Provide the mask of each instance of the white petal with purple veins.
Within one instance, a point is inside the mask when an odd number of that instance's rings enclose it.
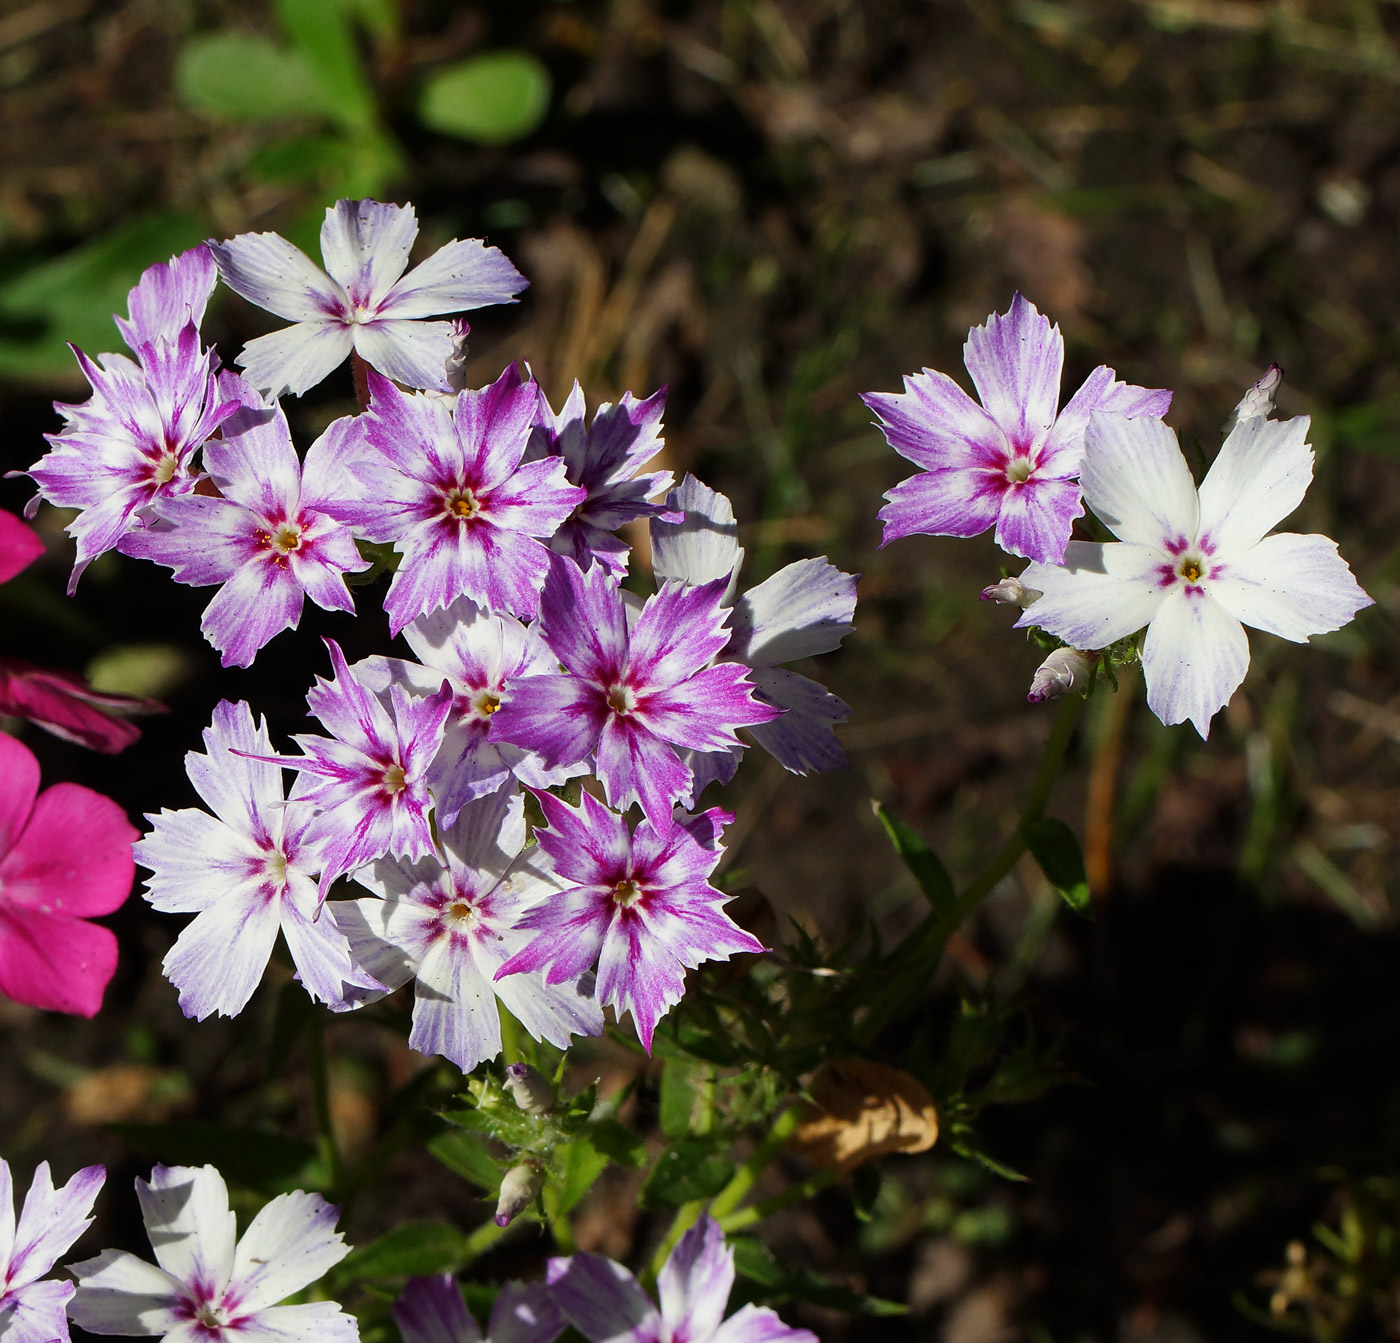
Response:
[[[657,1277],[657,1290],[663,1318],[673,1334],[687,1339],[708,1340],[720,1326],[735,1276],[733,1250],[726,1246],[723,1231],[712,1217],[704,1215],[676,1244]]]
[[[1070,542],[1062,566],[1033,563],[1019,576],[1025,585],[1043,594],[1026,608],[1015,627],[1040,626],[1076,648],[1098,650],[1143,628],[1154,617],[1166,592],[1160,572],[1165,556],[1150,547],[1126,543]]]
[[[1225,607],[1195,589],[1179,588],[1164,600],[1148,628],[1142,655],[1149,707],[1168,726],[1190,720],[1204,739],[1208,737],[1211,717],[1226,704],[1243,680],[1249,665],[1249,648],[1242,625]]]
[[[737,544],[737,524],[729,498],[710,489],[688,473],[680,485],[668,495],[667,505],[671,510],[684,513],[684,521],[677,523],[654,517],[650,524],[653,574],[658,585],[673,579],[693,586],[720,579],[732,584],[745,552]]]
[[[1203,541],[1207,538],[1217,554],[1227,559],[1259,542],[1265,534],[1295,510],[1301,502],[1312,479],[1314,455],[1306,440],[1311,420],[1304,416],[1281,422],[1255,417],[1241,421],[1232,429],[1200,487],[1200,530]]]
[[[320,382],[349,356],[353,345],[352,328],[336,317],[298,322],[284,329],[253,339],[245,345],[237,361],[249,383],[273,398],[288,394],[299,396]]]
[[[341,1234],[334,1229],[340,1210],[317,1195],[300,1190],[278,1195],[260,1209],[238,1242],[230,1290],[238,1298],[238,1310],[262,1311],[316,1281],[350,1252]]]
[[[792,563],[745,593],[735,603],[730,622],[732,635],[725,654],[751,666],[780,664],[834,650],[854,628],[852,618],[856,601],[856,577],[838,569],[823,557]]]
[[[176,1308],[184,1304],[185,1293],[180,1279],[126,1251],[107,1250],[96,1257],[66,1266],[77,1280],[77,1289],[66,1310],[70,1320],[91,1333],[135,1336],[166,1335],[181,1322]]]
[[[1196,487],[1174,432],[1159,419],[1096,413],[1090,417],[1081,482],[1086,503],[1120,540],[1162,548],[1167,542],[1184,544],[1196,539],[1200,512]]]
[[[984,406],[1006,434],[1015,450],[1027,453],[1044,442],[1057,416],[1064,347],[1060,331],[1018,292],[1007,314],[991,314],[983,326],[971,329],[964,347],[964,360]]]
[[[1297,642],[1345,626],[1360,609],[1373,604],[1339,554],[1336,543],[1323,535],[1280,533],[1267,536],[1250,550],[1233,555],[1223,566],[1223,573],[1208,584],[1211,597],[1242,623]]]
[[[447,392],[451,390],[445,366],[456,348],[452,324],[444,321],[415,321],[381,318],[355,327],[353,335],[354,347],[363,359],[387,378],[413,388]]]
[[[413,207],[362,200],[340,199],[327,209],[320,233],[320,246],[327,273],[342,287],[353,311],[374,311],[405,270],[418,227]]]
[[[483,306],[512,302],[529,284],[498,248],[487,245],[477,238],[450,241],[401,278],[379,305],[380,316],[398,318],[423,318],[470,310]]]

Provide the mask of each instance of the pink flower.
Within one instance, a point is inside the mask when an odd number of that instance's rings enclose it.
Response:
[[[16,516],[8,512],[0,511],[0,583],[8,581],[24,569],[44,551],[44,545],[36,533]]]
[[[114,712],[146,714],[165,712],[167,708],[157,701],[97,691],[76,674],[43,668],[17,659],[0,658],[0,715],[27,719],[58,737],[104,753],[118,753],[138,739],[140,730],[126,720],[114,716]]]
[[[31,752],[16,739],[0,733],[0,991],[17,1001],[38,1007],[90,1017],[96,1014],[116,965],[117,943],[111,931],[86,922],[86,917],[111,913],[125,901],[132,884],[135,869],[130,847],[138,833],[114,801],[78,784],[59,783],[39,794],[39,764]]]

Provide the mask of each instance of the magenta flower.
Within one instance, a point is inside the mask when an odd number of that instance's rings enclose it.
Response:
[[[223,425],[221,439],[206,444],[203,461],[222,497],[188,494],[156,502],[156,521],[123,537],[120,550],[171,567],[176,581],[196,586],[222,584],[205,612],[200,629],[222,656],[223,665],[250,666],[259,650],[280,631],[298,626],[305,595],[324,609],[354,612],[354,602],[342,575],[371,567],[358,553],[350,528],[332,516],[341,487],[336,463],[329,458],[326,435],[309,449],[304,467],[296,455],[284,413],[276,406],[267,407],[249,384],[229,373],[219,379],[224,396],[241,404]]]
[[[128,319],[113,318],[129,349],[138,350],[141,345],[158,339],[173,340],[188,323],[200,329],[208,302],[218,278],[215,262],[208,247],[202,244],[163,263],[149,267],[128,295]]]
[[[53,1187],[48,1162],[39,1163],[16,1224],[12,1175],[8,1163],[0,1158],[0,1285],[0,1337],[7,1343],[69,1343],[70,1333],[64,1307],[74,1294],[74,1284],[62,1279],[44,1279],[58,1260],[90,1225],[92,1206],[105,1181],[106,1169],[99,1164],[79,1170],[60,1190]]]
[[[114,912],[129,895],[134,871],[130,845],[138,833],[114,801],[78,784],[60,783],[38,792],[40,773],[34,754],[12,737],[0,733],[0,990],[12,999],[41,1008],[89,1017],[95,1015],[116,965],[117,943],[112,932],[85,919]]]
[[[721,751],[739,744],[734,728],[770,721],[782,711],[756,701],[744,668],[732,663],[707,666],[728,641],[723,580],[690,588],[671,582],[647,600],[630,633],[621,590],[605,566],[597,564],[583,574],[573,561],[560,557],[553,563],[544,590],[539,627],[549,647],[571,675],[539,676],[517,681],[491,722],[490,739],[533,749],[551,769],[596,756],[596,770],[610,805],[622,811],[636,801],[658,832],[670,829],[672,804],[691,793],[692,771],[676,750]]]
[[[302,841],[319,852],[323,864],[319,888],[322,900],[334,879],[389,853],[415,860],[433,852],[427,771],[440,747],[453,692],[445,682],[436,695],[418,699],[396,684],[389,688],[387,706],[354,677],[335,641],[326,640],[335,675],[331,682],[319,677],[308,696],[308,706],[332,734],[332,739],[308,734],[293,737],[306,754],[301,757],[254,756],[301,772],[291,800],[312,803],[318,810]]]
[[[903,394],[869,393],[861,397],[876,414],[890,446],[924,470],[884,495],[888,502],[878,515],[885,523],[882,545],[914,533],[971,537],[995,525],[995,542],[1009,553],[1051,563],[1061,562],[1074,520],[1083,513],[1078,477],[1089,414],[1095,410],[1162,417],[1170,406],[1171,392],[1118,383],[1111,368],[1098,366],[1057,416],[1064,347],[1059,329],[1018,293],[1006,315],[991,314],[984,325],[971,330],[964,348],[964,360],[982,403],[980,407],[946,375],[929,369],[907,377]]]
[[[319,236],[325,272],[290,242],[273,233],[243,234],[222,243],[209,242],[224,282],[251,302],[295,324],[247,343],[239,361],[250,383],[273,396],[302,393],[318,383],[354,351],[386,377],[412,387],[450,391],[447,364],[458,354],[453,322],[419,320],[513,300],[528,284],[501,252],[477,239],[453,240],[404,275],[418,227],[413,207],[344,198],[328,209]]]
[[[9,581],[36,559],[45,551],[44,543],[36,533],[16,516],[8,511],[0,510],[0,583]]]
[[[484,1339],[479,1326],[468,1310],[451,1273],[432,1277],[411,1278],[391,1309],[404,1343],[552,1343],[566,1327],[546,1283],[509,1283],[496,1295]]]
[[[211,1164],[196,1168],[155,1166],[150,1181],[136,1180],[136,1192],[157,1263],[152,1264],[126,1251],[110,1250],[69,1267],[79,1282],[67,1315],[81,1328],[91,1333],[168,1338],[186,1343],[358,1343],[357,1321],[329,1299],[284,1306],[277,1303],[311,1285],[350,1252],[341,1235],[334,1229],[339,1210],[316,1195],[298,1190],[278,1195],[259,1210],[239,1238],[224,1179]]]
[[[221,700],[203,737],[207,754],[188,753],[185,766],[193,786],[215,815],[194,809],[168,810],[147,818],[152,830],[133,847],[136,861],[153,873],[146,883],[145,899],[161,913],[195,914],[166,956],[162,968],[177,990],[184,1015],[201,1020],[215,1013],[232,1017],[243,1010],[260,981],[280,930],[303,984],[313,997],[327,1003],[339,1003],[345,983],[381,987],[353,966],[347,941],[328,918],[320,918],[316,876],[320,859],[305,839],[314,815],[309,803],[285,801],[280,767],[265,760],[273,752],[265,721],[255,724],[249,705]]]
[[[566,890],[523,914],[516,927],[538,934],[496,971],[496,979],[522,972],[545,970],[548,985],[579,979],[597,960],[597,1000],[619,1015],[631,1011],[643,1047],[649,1052],[657,1021],[684,995],[684,970],[737,953],[765,951],[763,945],[733,922],[721,909],[728,898],[706,882],[723,853],[717,839],[732,817],[714,808],[687,825],[672,825],[662,832],[646,818],[630,833],[626,821],[585,792],[576,811],[549,793],[536,794],[550,828],[534,831],[539,847],[551,862],[553,876]]]
[[[601,1035],[603,1016],[580,977],[546,983],[542,975],[523,975],[495,983],[498,969],[529,940],[521,922],[524,912],[557,895],[558,885],[539,865],[535,850],[527,851],[523,799],[519,793],[500,792],[467,804],[442,835],[442,859],[434,855],[412,863],[385,857],[356,873],[356,880],[382,897],[329,903],[326,909],[349,938],[356,962],[385,988],[347,996],[347,1005],[358,1006],[416,979],[410,1046],[422,1054],[447,1057],[467,1074],[502,1048],[497,999],[532,1036],[566,1048],[573,1035]]]
[[[850,707],[820,684],[780,665],[835,650],[852,630],[858,577],[841,571],[823,557],[796,561],[732,600],[731,634],[719,657],[748,667],[758,700],[784,710],[779,718],[749,726],[748,732],[787,770],[800,774],[846,766],[848,762],[834,734],[834,725],[849,716]],[[657,581],[675,580],[693,586],[720,580],[732,594],[744,553],[737,543],[737,530],[730,500],[688,475],[666,501],[671,513],[651,520],[652,566]],[[698,757],[691,763],[696,772],[694,797],[712,778],[727,783],[738,763],[738,748],[729,752]]]
[[[814,1333],[786,1326],[771,1309],[748,1304],[725,1321],[724,1313],[735,1276],[733,1250],[727,1247],[718,1222],[705,1214],[676,1244],[657,1278],[659,1308],[648,1297],[631,1273],[621,1264],[599,1255],[584,1252],[548,1261],[547,1280],[555,1301],[569,1322],[592,1343],[818,1343]]]
[[[351,516],[370,541],[392,542],[402,557],[384,605],[395,634],[413,619],[465,596],[484,608],[528,618],[537,613],[550,555],[544,543],[586,494],[565,481],[563,462],[556,458],[522,464],[538,400],[538,388],[511,365],[489,389],[463,391],[452,404],[432,395],[403,393],[385,378],[370,374],[371,406],[362,431],[371,453],[354,462],[363,497]]]
[[[157,701],[97,691],[75,673],[47,669],[15,659],[0,658],[0,714],[27,719],[58,737],[104,753],[118,753],[139,738],[140,730],[116,714],[148,714],[165,712],[167,707]]]
[[[627,392],[616,405],[604,403],[596,408],[591,425],[585,429],[585,400],[577,380],[561,412],[556,416],[541,393],[536,429],[526,460],[558,456],[564,461],[568,482],[586,490],[586,496],[549,540],[550,549],[586,568],[596,559],[620,579],[626,575],[630,547],[615,533],[627,521],[664,514],[665,505],[647,501],[670,487],[673,475],[668,470],[640,476],[636,473],[665,446],[659,432],[667,389],[663,388],[642,401]]]
[[[465,597],[450,606],[417,618],[402,631],[420,663],[376,656],[355,665],[353,671],[361,683],[382,697],[395,682],[416,695],[434,695],[446,679],[454,696],[442,744],[428,773],[427,782],[435,800],[438,826],[449,826],[463,804],[497,791],[513,778],[531,787],[549,788],[588,770],[582,763],[548,770],[536,754],[524,748],[489,739],[489,727],[496,712],[517,679],[557,673],[558,663],[537,632],[510,616],[487,614]]]

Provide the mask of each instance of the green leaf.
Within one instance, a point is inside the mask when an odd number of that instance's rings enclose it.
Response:
[[[211,117],[234,122],[269,122],[313,116],[335,117],[337,111],[307,58],[301,52],[282,47],[261,34],[227,31],[197,35],[188,41],[177,55],[174,74],[176,91],[185,105]]]
[[[616,1164],[632,1168],[641,1166],[646,1158],[646,1146],[644,1141],[624,1125],[614,1119],[604,1118],[590,1124],[585,1132],[594,1147]]]
[[[872,801],[873,808],[897,852],[913,875],[934,910],[939,911],[954,903],[956,894],[952,881],[938,857],[916,832],[893,815],[878,801]]]
[[[460,1130],[439,1135],[427,1143],[429,1151],[437,1160],[464,1179],[493,1195],[499,1191],[503,1173],[500,1167],[489,1155],[482,1140],[474,1134]]]
[[[647,1209],[674,1208],[692,1200],[712,1197],[726,1186],[736,1167],[724,1148],[728,1145],[715,1138],[691,1137],[671,1144],[661,1153],[640,1190],[640,1205]]]
[[[1090,905],[1090,896],[1082,853],[1075,835],[1064,822],[1050,818],[1044,818],[1023,826],[1023,835],[1030,851],[1039,864],[1045,876],[1072,908],[1081,913],[1088,912]]]
[[[315,1168],[316,1152],[310,1144],[265,1130],[235,1127],[193,1119],[162,1124],[112,1124],[107,1127],[164,1165],[216,1164],[230,1183],[263,1192],[277,1193],[298,1185],[321,1183]]]
[[[665,1059],[661,1080],[659,1100],[659,1123],[665,1137],[669,1140],[682,1139],[690,1134],[701,1070],[683,1057],[674,1054]]]
[[[781,1264],[764,1244],[753,1237],[737,1236],[728,1241],[735,1254],[735,1266],[737,1273],[765,1290],[760,1295],[762,1300],[778,1304],[793,1299],[809,1302],[838,1311],[884,1317],[906,1314],[908,1308],[900,1303],[855,1292],[808,1270],[793,1270]]]
[[[589,1134],[583,1133],[569,1143],[564,1159],[564,1177],[558,1196],[557,1212],[560,1216],[572,1209],[584,1196],[609,1164],[609,1157],[594,1146]]]
[[[326,115],[347,129],[363,131],[378,126],[379,117],[372,87],[367,78],[355,44],[348,6],[320,0],[276,0],[276,10],[283,27],[310,71],[326,106]]]
[[[418,111],[425,126],[441,133],[482,144],[502,144],[523,138],[536,129],[547,112],[551,94],[550,74],[538,59],[524,51],[505,50],[487,53],[436,71],[423,86]]]
[[[471,1251],[467,1236],[455,1227],[443,1222],[414,1222],[400,1225],[369,1244],[356,1248],[332,1273],[337,1283],[348,1283],[370,1278],[426,1276],[457,1271],[469,1260]]]
[[[198,243],[207,232],[195,219],[178,215],[156,215],[126,225],[59,256],[27,264],[15,272],[14,277],[0,285],[0,373],[15,377],[78,376],[67,341],[91,354],[121,348],[121,340],[111,320],[113,312],[125,312],[127,294],[146,268]]]

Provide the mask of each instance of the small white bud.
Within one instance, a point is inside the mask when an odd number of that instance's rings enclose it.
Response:
[[[1008,576],[998,582],[983,589],[980,594],[980,600],[1015,605],[1024,609],[1044,595],[1039,591],[1025,586],[1018,577]]]
[[[1096,656],[1066,647],[1051,652],[1035,673],[1027,698],[1032,704],[1060,698],[1071,691],[1082,691],[1097,660]]]
[[[520,1109],[525,1112],[536,1116],[545,1114],[554,1108],[555,1096],[553,1085],[537,1070],[526,1063],[515,1063],[505,1066],[506,1077],[505,1086]]]
[[[538,1165],[531,1162],[524,1162],[508,1171],[502,1181],[494,1220],[497,1227],[505,1227],[534,1201],[543,1187],[544,1173]]]
[[[1273,412],[1276,394],[1284,373],[1279,365],[1272,364],[1257,382],[1248,390],[1232,412],[1223,429],[1227,435],[1238,423],[1257,418],[1268,418]]]
[[[467,337],[470,331],[470,324],[464,319],[458,318],[453,321],[451,334],[453,343],[452,353],[445,359],[444,370],[448,384],[456,392],[462,391],[466,384],[466,375],[465,368],[468,351]]]

